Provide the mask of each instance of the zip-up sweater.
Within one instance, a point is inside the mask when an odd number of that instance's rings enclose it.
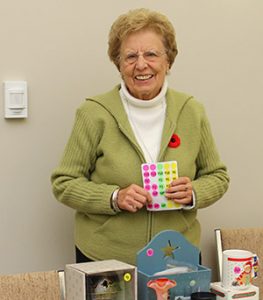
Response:
[[[123,211],[117,213],[112,209],[110,200],[114,190],[126,187],[133,183],[142,186],[141,165],[145,160],[142,150],[137,142],[129,122],[119,94],[119,84],[111,91],[101,95],[89,98],[78,108],[73,129],[63,155],[61,162],[53,172],[51,177],[54,195],[62,203],[76,210],[75,221],[75,244],[86,256],[94,260],[115,259],[132,264],[136,264],[136,253],[148,243],[152,237],[161,231],[169,229],[180,232],[193,244],[198,247],[200,239],[200,225],[196,217],[198,209],[209,206],[221,198],[228,188],[229,180],[225,165],[221,162],[203,106],[191,96],[169,89],[166,94],[166,115],[158,161],[177,160],[179,176],[187,176],[191,179],[195,195],[195,208],[188,210],[176,210],[149,212],[144,208],[134,213]],[[173,134],[177,134],[180,138],[181,142],[178,147],[170,147],[169,143]]]

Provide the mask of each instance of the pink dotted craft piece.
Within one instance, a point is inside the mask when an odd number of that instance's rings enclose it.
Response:
[[[182,205],[177,203],[170,199],[167,199],[165,195],[167,189],[172,181],[177,179],[178,175],[177,162],[175,161],[166,161],[168,162],[146,163],[142,164],[141,168],[143,180],[144,189],[150,193],[153,199],[152,203],[147,204],[147,209],[151,211],[155,211],[175,209],[181,209]]]

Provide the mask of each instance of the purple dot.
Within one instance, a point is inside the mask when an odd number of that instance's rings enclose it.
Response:
[[[144,177],[149,177],[150,173],[149,175],[149,172],[144,172]]]
[[[152,189],[151,188],[151,186],[149,185],[145,185],[145,189],[148,190]]]
[[[150,169],[153,170],[157,169],[156,168],[156,166],[157,165],[154,164],[150,165]]]
[[[158,194],[158,192],[157,191],[153,191],[152,194],[153,196],[157,196]]]
[[[156,176],[156,172],[154,171],[152,171],[151,174],[152,177],[155,177]]]
[[[145,178],[144,182],[145,184],[149,184],[150,183],[150,179],[149,178]]]
[[[149,170],[149,166],[148,165],[144,165],[143,168],[144,172],[145,171]]]
[[[148,208],[152,209],[151,208],[154,206],[152,204],[148,204]]]
[[[157,184],[152,184],[152,188],[153,190],[157,190],[158,188]]]
[[[154,206],[155,209],[157,209],[161,206],[157,203],[155,203]]]

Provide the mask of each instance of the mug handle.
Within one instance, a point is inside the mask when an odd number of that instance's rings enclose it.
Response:
[[[259,263],[259,259],[257,255],[255,254],[253,254],[252,257],[252,278],[257,278],[258,276]]]

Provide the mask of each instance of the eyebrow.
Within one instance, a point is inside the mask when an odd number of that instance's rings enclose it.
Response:
[[[147,49],[143,51],[133,50],[124,50],[123,53],[126,54],[133,53],[137,53],[142,52],[142,53],[150,51],[163,52],[165,52],[165,50],[161,50],[152,48],[148,49]]]

